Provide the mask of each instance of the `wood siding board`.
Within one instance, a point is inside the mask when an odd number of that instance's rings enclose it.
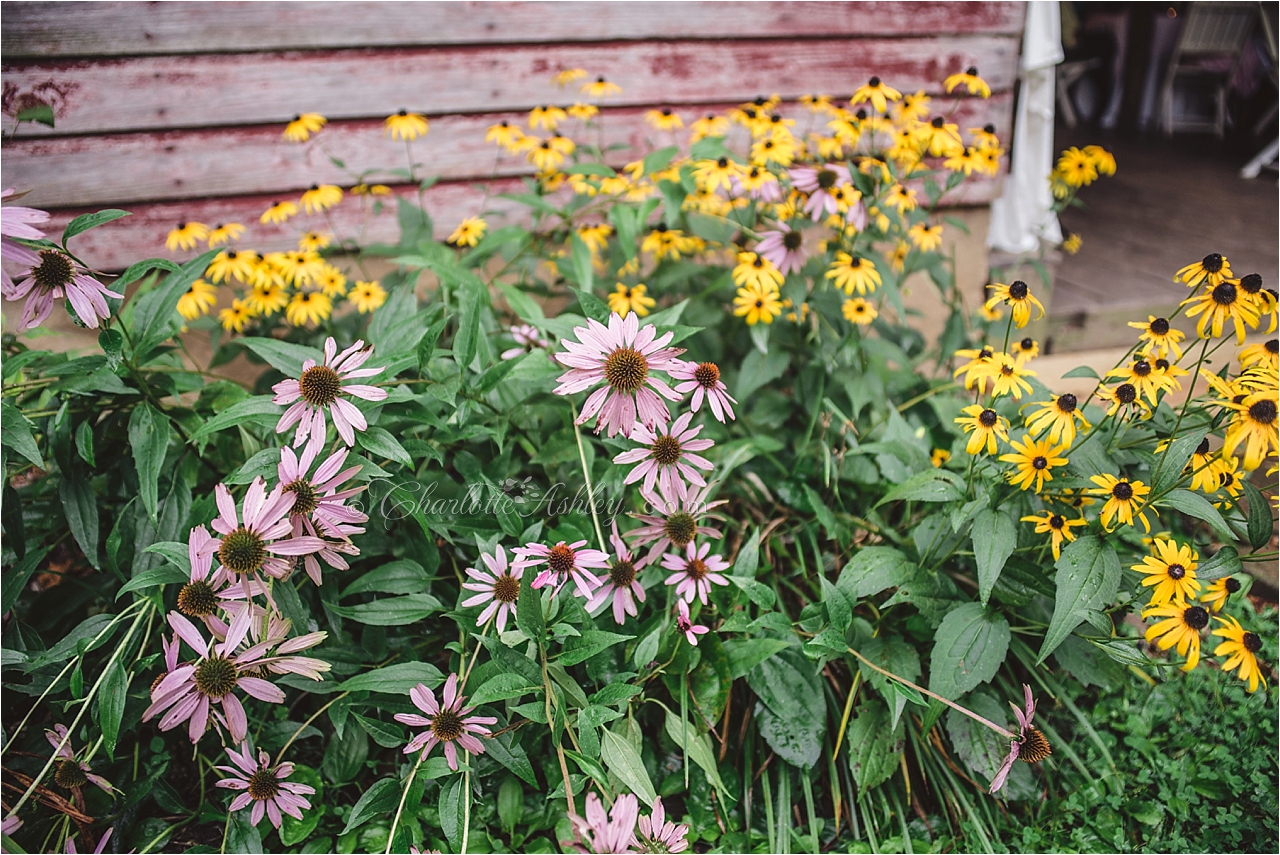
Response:
[[[233,127],[208,130],[15,140],[7,144],[0,168],[4,185],[32,189],[24,203],[40,207],[84,207],[250,194],[296,194],[314,183],[355,184],[352,174],[332,164],[331,156],[342,160],[349,169],[405,168],[405,144],[384,137],[380,121],[356,120],[331,122],[312,142],[300,145],[281,141],[280,126]],[[426,164],[425,172],[445,180],[485,180],[491,177],[527,175],[533,171],[524,158],[507,155],[498,160],[498,147],[484,142],[486,128],[502,119],[527,129],[525,113],[446,116],[433,120],[430,135],[414,144],[415,160]],[[644,122],[644,108],[607,109],[603,118],[604,147],[621,144],[627,149],[608,152],[607,162],[617,168],[648,151],[671,144],[671,134],[655,131]],[[964,98],[951,110],[953,99],[940,100],[935,104],[963,129],[991,124],[1007,139],[1011,122],[1012,94],[1004,91],[987,100]],[[796,133],[825,132],[826,119],[795,103],[781,106],[781,113],[797,119]],[[572,121],[561,128],[571,138],[596,144],[596,132]],[[688,122],[706,111],[723,112],[732,105],[716,104],[679,111]],[[745,147],[745,131],[739,129],[729,143],[737,151]]]
[[[132,215],[72,238],[71,250],[97,270],[118,271],[143,258],[164,257],[180,261],[192,257],[195,253],[169,253],[164,246],[165,237],[178,221],[195,218],[210,224],[238,222],[248,226],[240,246],[265,251],[293,248],[300,234],[310,229],[327,231],[342,237],[361,235],[362,243],[395,242],[399,236],[394,204],[388,204],[380,216],[367,218],[359,202],[348,198],[326,217],[301,215],[282,225],[261,224],[257,218],[274,200],[269,194],[204,200],[195,204],[179,201],[128,206]],[[521,179],[496,179],[487,198],[482,187],[468,182],[439,183],[426,192],[426,209],[434,221],[436,238],[444,238],[463,219],[484,211],[492,226],[527,220],[529,208],[498,196],[503,193],[524,192]],[[1000,194],[1003,178],[974,179],[946,196],[944,202],[949,207],[983,206]],[[57,235],[70,219],[90,209],[65,209],[52,212],[48,233]],[[416,194],[411,187],[398,187],[397,192],[416,202]]]
[[[0,47],[6,57],[117,56],[400,46],[574,42],[620,39],[676,39],[694,35],[700,38],[825,37],[836,34],[864,37],[982,33],[1020,35],[1026,5],[1013,2],[932,2],[928,3],[858,2],[661,3],[647,2],[552,3],[238,2],[127,2],[67,3],[25,2],[6,4]]]
[[[867,39],[854,45],[847,39],[699,42],[621,42],[581,45],[352,50],[179,57],[151,57],[8,66],[3,70],[6,108],[22,98],[37,98],[51,104],[57,117],[57,128],[24,126],[21,136],[51,136],[281,122],[300,111],[317,111],[332,119],[382,118],[404,107],[433,114],[526,110],[540,103],[569,103],[578,95],[554,89],[548,79],[560,67],[582,65],[623,86],[624,94],[607,102],[611,106],[740,101],[775,92],[790,100],[815,91],[844,97],[873,73],[906,92],[918,89],[939,93],[945,76],[976,64],[996,92],[1010,89],[1016,75],[1019,41],[1016,36],[975,36]]]

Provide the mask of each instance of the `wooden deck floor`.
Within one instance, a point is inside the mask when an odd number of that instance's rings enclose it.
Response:
[[[1057,270],[1050,311],[1055,350],[1083,350],[1128,344],[1132,332],[1124,327],[1124,320],[1171,313],[1186,295],[1185,287],[1172,281],[1173,274],[1184,265],[1215,251],[1228,257],[1237,275],[1260,272],[1267,287],[1276,287],[1280,265],[1277,242],[1280,225],[1277,204],[1277,180],[1271,172],[1249,181],[1237,174],[1244,157],[1222,153],[1217,143],[1206,137],[1109,141],[1097,138],[1097,131],[1059,131],[1058,148],[1097,142],[1116,153],[1118,173],[1087,188],[1080,194],[1088,207],[1068,209],[1061,217],[1064,232],[1080,233],[1084,245],[1077,255],[1064,257]]]

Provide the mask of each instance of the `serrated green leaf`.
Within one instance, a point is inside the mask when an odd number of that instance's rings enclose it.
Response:
[[[1054,612],[1036,663],[1042,663],[1052,652],[1085,618],[1087,611],[1100,608],[1114,598],[1121,579],[1121,566],[1114,548],[1096,535],[1084,535],[1068,545],[1055,565],[1057,572],[1055,576],[1056,591]]]
[[[955,502],[964,498],[964,483],[960,476],[947,470],[939,469],[932,469],[918,473],[888,492],[874,507],[878,507],[892,501]]]
[[[1009,626],[1003,617],[989,612],[977,603],[966,603],[949,612],[936,630],[930,662],[930,689],[942,697],[953,700],[994,677],[1006,656],[1010,638]]]
[[[1168,493],[1157,503],[1161,506],[1167,506],[1206,522],[1220,539],[1226,541],[1233,541],[1237,539],[1217,509],[1204,497],[1186,490],[1178,489]]]
[[[657,795],[640,755],[632,744],[616,734],[606,729],[601,732],[601,758],[610,771],[639,798],[647,805],[652,807]]]
[[[170,433],[170,424],[167,416],[144,401],[135,407],[129,419],[128,434],[134,464],[138,475],[140,495],[148,514],[154,521],[157,517],[158,489],[159,476],[163,466]]]
[[[118,209],[105,209],[94,213],[79,215],[70,221],[63,232],[62,243],[65,247],[70,238],[104,224],[130,215],[130,212]]]
[[[977,576],[981,603],[985,606],[1007,560],[1016,546],[1017,540],[1016,524],[1008,514],[987,508],[979,512],[975,518],[972,530],[972,538],[977,568]]]

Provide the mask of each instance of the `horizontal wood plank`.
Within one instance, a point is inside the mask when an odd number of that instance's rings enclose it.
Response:
[[[43,102],[53,106],[58,127],[23,126],[20,137],[209,127],[281,122],[298,112],[319,112],[332,119],[373,119],[406,109],[436,114],[525,110],[544,102],[568,103],[582,96],[554,89],[548,78],[566,65],[586,67],[623,87],[623,95],[608,99],[609,106],[720,103],[774,93],[793,100],[806,93],[823,92],[845,97],[874,73],[901,90],[940,92],[945,76],[976,64],[995,91],[1009,90],[1016,76],[1019,38],[1011,35],[954,37],[676,42],[624,42],[576,45],[351,50],[114,59],[8,66],[5,70],[5,113],[24,103]]]
[[[358,237],[363,246],[378,242],[396,242],[399,233],[394,204],[386,203],[380,216],[373,216],[366,200],[349,198],[327,215],[299,216],[282,225],[261,224],[258,217],[274,200],[269,196],[256,195],[183,202],[166,202],[129,206],[132,215],[72,238],[71,250],[97,270],[118,271],[143,258],[164,257],[182,261],[194,253],[171,253],[164,248],[165,237],[177,222],[194,219],[210,224],[240,222],[248,228],[239,245],[265,252],[295,247],[298,237],[310,228],[344,237]],[[501,193],[524,192],[521,179],[509,178],[494,180],[487,195],[481,186],[464,182],[439,183],[425,193],[426,209],[435,222],[435,237],[444,239],[462,219],[484,213],[493,229],[507,222],[527,222],[529,208],[501,197]],[[1003,182],[999,179],[973,179],[945,196],[944,204],[950,207],[986,205],[1000,193]],[[47,232],[55,236],[73,217],[90,211],[83,209],[54,210]],[[411,199],[416,196],[411,188],[399,187],[394,191]]]
[[[0,169],[4,185],[31,189],[25,203],[39,207],[72,207],[251,194],[295,194],[316,182],[353,186],[356,173],[376,167],[405,169],[408,161],[404,144],[387,138],[376,120],[331,122],[313,141],[300,145],[282,141],[280,126],[33,139],[8,142]],[[419,171],[448,181],[532,174],[532,168],[522,156],[499,155],[498,147],[484,142],[485,130],[503,119],[532,133],[524,113],[445,116],[433,121],[427,137],[414,143],[415,160],[424,165]],[[688,135],[654,131],[645,121],[643,108],[606,110],[600,123],[605,147],[625,146],[609,153],[607,161],[616,168]],[[1011,121],[1012,94],[1005,91],[988,100],[939,98],[934,105],[964,129],[991,124],[1007,140]],[[796,119],[795,134],[826,133],[826,119],[797,104],[782,104],[779,112]],[[571,119],[560,130],[575,141],[599,144],[598,132]],[[678,111],[687,123],[707,112],[725,112],[730,104]],[[736,151],[746,151],[746,129],[737,128],[728,143]],[[337,167],[330,158],[340,159],[348,168]],[[397,181],[386,174],[371,180]]]
[[[6,58],[117,56],[337,48],[502,43],[520,43],[697,38],[822,37],[845,35],[863,37],[950,34],[1020,34],[1025,4],[1012,2],[829,2],[684,2],[677,4],[650,2],[491,2],[440,2],[428,4],[397,2],[145,2],[24,2],[7,4],[0,46]]]

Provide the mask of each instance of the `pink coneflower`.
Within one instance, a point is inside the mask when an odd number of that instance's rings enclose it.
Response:
[[[587,610],[592,613],[612,596],[612,610],[616,623],[620,625],[625,624],[625,615],[637,616],[638,612],[634,600],[645,601],[645,592],[638,580],[638,572],[649,563],[649,556],[637,559],[629,550],[619,534],[615,519],[610,539],[615,551],[614,559],[609,562],[608,574],[587,605]]]
[[[789,170],[792,186],[810,195],[803,210],[816,221],[839,212],[838,203],[829,191],[834,187],[853,183],[848,167],[840,164],[826,164],[819,167],[796,167]]]
[[[721,573],[730,566],[722,556],[708,556],[710,544],[705,542],[699,547],[691,541],[686,547],[685,555],[669,554],[663,556],[662,565],[666,569],[676,571],[666,579],[665,585],[676,585],[676,594],[691,604],[696,596],[706,606],[711,584],[726,586],[730,583]]]
[[[645,525],[626,533],[635,548],[652,543],[649,553],[649,560],[654,560],[671,546],[683,551],[698,535],[718,539],[722,537],[720,530],[706,525],[705,520],[711,510],[727,501],[723,500],[707,503],[706,496],[710,487],[690,491],[683,497],[666,492],[658,494],[642,493],[643,497],[652,507],[653,513],[632,515]]]
[[[697,363],[689,361],[681,361],[679,365],[667,370],[672,378],[683,381],[675,387],[676,392],[683,394],[693,392],[690,406],[691,412],[698,412],[705,397],[715,418],[722,423],[727,419],[736,419],[731,405],[738,402],[727,393],[727,388],[720,378],[720,372],[716,364],[709,362]]]
[[[569,544],[562,541],[551,547],[535,543],[512,549],[518,559],[516,563],[522,567],[531,567],[546,562],[546,566],[531,583],[533,590],[551,585],[556,595],[571,578],[579,596],[590,599],[594,590],[601,584],[601,580],[587,570],[608,567],[608,557],[606,553],[595,549],[585,548],[587,541],[582,540]]]
[[[556,355],[557,360],[571,369],[560,377],[555,393],[565,395],[586,391],[602,383],[606,384],[589,396],[576,422],[582,425],[598,414],[596,433],[607,428],[610,437],[620,433],[629,437],[637,421],[649,428],[664,426],[670,421],[670,413],[662,398],[679,402],[681,395],[653,376],[652,371],[668,371],[679,363],[677,358],[683,349],[665,347],[674,335],[670,332],[656,337],[656,327],[650,323],[640,328],[638,316],[632,311],[624,319],[612,313],[607,327],[593,319],[588,319],[588,327],[574,327],[578,341],[561,340],[567,352]]]
[[[23,826],[23,821],[15,815],[10,815],[0,822],[0,832],[9,837]]]
[[[276,426],[276,433],[282,433],[297,423],[292,445],[296,448],[309,439],[317,454],[325,442],[326,428],[325,411],[329,412],[340,436],[348,446],[354,446],[356,430],[365,431],[368,424],[359,409],[343,396],[352,396],[371,401],[381,401],[387,397],[387,391],[375,386],[345,383],[350,380],[371,377],[383,372],[383,368],[359,368],[372,356],[373,346],[366,347],[361,339],[338,354],[335,338],[329,336],[324,345],[325,363],[317,364],[311,358],[304,361],[300,378],[283,380],[273,386],[275,404],[291,404]]]
[[[481,557],[486,569],[468,568],[465,573],[475,581],[462,583],[462,588],[478,593],[460,603],[466,608],[487,604],[477,619],[477,626],[483,626],[492,618],[496,618],[496,627],[499,633],[505,631],[508,619],[515,613],[520,592],[520,584],[525,566],[519,562],[509,567],[505,549],[499,545],[492,556],[482,553]]]
[[[508,360],[516,358],[535,349],[549,349],[549,342],[542,338],[537,328],[530,325],[517,325],[510,328],[509,332],[518,346],[504,351],[500,355],[501,359]]]
[[[264,751],[258,751],[257,763],[253,759],[248,744],[243,744],[239,752],[229,748],[225,749],[234,766],[215,766],[214,768],[231,776],[217,781],[216,787],[243,791],[231,801],[230,812],[240,811],[251,804],[250,822],[256,826],[265,814],[277,830],[281,827],[283,813],[301,821],[303,811],[311,808],[310,802],[302,796],[316,793],[312,786],[284,781],[294,772],[294,763],[286,762],[273,767],[269,762],[269,755]]]
[[[785,222],[779,222],[777,229],[764,232],[762,237],[755,247],[755,251],[770,262],[785,276],[792,272],[799,273],[807,259],[803,249],[803,236],[801,232],[793,229]]]
[[[659,853],[679,853],[685,851],[689,846],[686,836],[689,830],[687,825],[674,823],[666,821],[666,814],[660,796],[654,800],[652,815],[640,817],[638,821],[639,830],[638,845],[642,852]],[[696,636],[692,643],[696,645]]]
[[[698,643],[697,636],[710,632],[707,627],[693,624],[690,617],[689,606],[684,599],[677,600],[678,610],[676,625],[678,630],[684,634],[688,642],[695,647]]]
[[[90,328],[97,328],[100,321],[111,317],[105,297],[123,298],[122,294],[110,290],[83,270],[71,257],[58,250],[50,249],[32,250],[7,241],[5,259],[29,266],[19,282],[6,281],[3,291],[4,298],[13,301],[25,299],[24,309],[16,329],[19,333],[40,325],[51,313],[55,301],[64,297],[69,301],[78,320]]]
[[[575,839],[571,845],[576,851],[588,853],[631,853],[637,844],[635,833],[638,816],[638,798],[633,794],[625,794],[618,797],[608,815],[597,793],[593,792],[587,795],[585,806],[585,818],[573,813],[567,814],[572,825]]]
[[[110,827],[105,831],[93,850],[93,855],[101,855],[104,851],[114,831],[114,827]],[[71,835],[67,840],[65,845],[64,852],[68,855],[78,855],[77,842],[77,835]]]
[[[229,489],[223,484],[215,485],[215,497],[219,515],[211,523],[213,529],[222,535],[221,539],[210,537],[201,547],[201,553],[217,554],[219,568],[212,578],[217,583],[224,578],[242,580],[246,598],[251,597],[250,584],[261,572],[278,579],[288,578],[294,563],[283,556],[295,557],[314,553],[326,547],[325,540],[311,536],[292,536],[293,528],[288,515],[295,502],[295,494],[284,492],[284,485],[278,484],[268,495],[265,480],[259,476],[249,485],[242,507],[242,523]],[[193,536],[200,537],[194,529]]]
[[[180,589],[177,600],[177,607],[182,614],[205,621],[231,600],[244,599],[246,595],[244,585],[234,585],[232,576],[222,571],[213,572],[213,557],[218,551],[219,541],[211,536],[206,528],[202,525],[191,529],[188,541],[188,551],[191,570],[188,583]],[[265,593],[265,588],[257,581],[247,579],[250,597]]]
[[[54,783],[61,787],[77,792],[87,783],[91,783],[108,794],[112,792],[112,785],[102,777],[92,773],[88,764],[77,760],[68,735],[68,729],[63,724],[56,724],[53,729],[45,732],[46,738],[55,751],[55,755],[58,759],[54,766]]]
[[[307,535],[324,539],[325,546],[317,552],[305,555],[303,559],[305,572],[318,585],[323,584],[319,558],[335,569],[346,570],[349,566],[343,555],[359,555],[359,549],[350,543],[349,536],[366,531],[360,524],[368,521],[368,516],[345,505],[345,501],[364,491],[364,485],[339,491],[340,486],[361,471],[359,465],[341,469],[350,450],[342,448],[324,461],[310,478],[306,474],[317,456],[312,444],[303,449],[300,460],[290,448],[282,448],[278,476],[285,493],[295,495],[295,502],[289,513],[294,538]]]
[[[1015,761],[1019,759],[1032,763],[1039,762],[1050,755],[1051,748],[1046,738],[1032,723],[1035,713],[1036,705],[1029,686],[1024,683],[1024,708],[1020,709],[1011,703],[1019,725],[1018,736],[1010,741],[1009,752],[991,783],[989,791],[992,795],[1003,787]]]
[[[211,645],[193,624],[177,612],[170,612],[168,621],[173,631],[198,654],[198,661],[177,665],[151,691],[152,703],[142,715],[144,722],[167,710],[158,727],[164,732],[187,721],[189,738],[194,744],[204,735],[211,721],[228,729],[234,743],[241,743],[247,736],[247,719],[243,706],[233,691],[238,688],[251,696],[270,703],[283,703],[285,692],[258,675],[264,669],[302,674],[318,681],[330,666],[317,660],[288,655],[319,643],[325,633],[314,633],[280,644],[272,657],[263,657],[275,644],[264,642],[237,653],[237,649],[248,633],[254,617],[254,608],[241,608],[234,618],[223,641]]]
[[[45,223],[50,218],[47,212],[32,208],[12,205],[4,206],[2,201],[15,195],[13,188],[7,188],[0,192],[0,259],[29,267],[38,261],[38,257],[32,250],[8,239],[15,238],[30,240],[39,240],[45,238],[45,233],[32,224]],[[1,283],[3,292],[6,299],[14,284],[8,274],[0,270]]]
[[[709,471],[714,468],[712,463],[694,452],[706,450],[714,445],[714,440],[696,438],[704,426],[688,427],[693,416],[691,412],[682,415],[674,422],[669,431],[653,431],[642,425],[636,425],[630,438],[642,446],[619,454],[612,461],[621,465],[636,464],[623,481],[628,485],[644,478],[642,490],[651,493],[656,482],[660,481],[662,491],[672,495],[685,496],[688,491],[687,483],[702,487],[707,483],[697,469]]]
[[[451,673],[443,689],[442,704],[438,703],[432,690],[420,683],[409,692],[412,701],[426,716],[407,713],[396,713],[394,719],[411,727],[424,727],[429,728],[414,736],[402,751],[407,755],[420,751],[423,760],[437,744],[443,743],[445,756],[450,768],[458,771],[457,750],[459,745],[467,752],[476,755],[485,754],[485,745],[478,735],[489,736],[491,731],[483,725],[495,724],[497,719],[493,717],[467,715],[473,708],[463,706],[463,697],[458,694],[458,676]]]

